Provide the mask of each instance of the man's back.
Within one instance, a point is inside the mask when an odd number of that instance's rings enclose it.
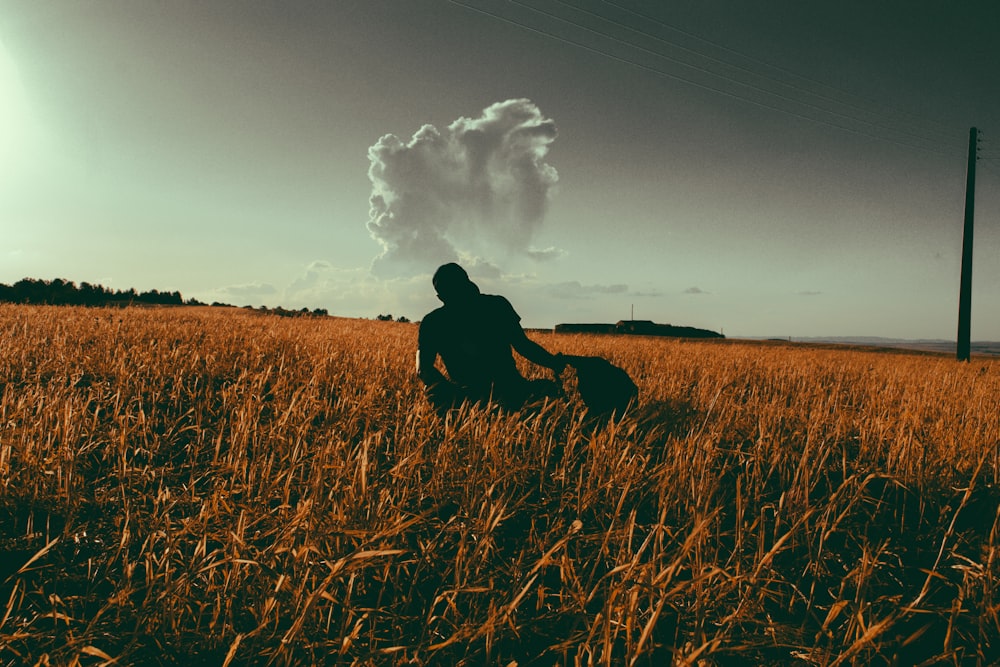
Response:
[[[418,345],[420,349],[439,354],[452,381],[463,386],[486,391],[494,384],[502,385],[524,381],[516,369],[511,349],[515,334],[520,330],[519,317],[506,298],[495,295],[479,295],[459,305],[445,305],[429,313],[421,322]]]

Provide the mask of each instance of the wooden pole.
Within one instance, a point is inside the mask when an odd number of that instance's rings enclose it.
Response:
[[[969,361],[971,354],[971,301],[972,279],[974,203],[975,195],[975,178],[978,132],[974,126],[970,131],[968,155],[967,180],[961,273],[958,323],[957,356],[958,361]]]

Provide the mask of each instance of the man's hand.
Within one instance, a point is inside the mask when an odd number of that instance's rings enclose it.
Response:
[[[528,338],[522,329],[518,328],[512,344],[515,350],[520,354],[533,363],[551,369],[558,375],[562,371],[566,364],[562,354],[551,354],[540,345]]]
[[[557,353],[552,355],[553,363],[550,367],[553,371],[557,378],[565,368],[567,364],[565,357],[562,353]]]
[[[435,366],[437,355],[436,351],[429,351],[425,349],[418,349],[416,357],[416,373],[425,386],[429,386],[448,381],[440,371]]]

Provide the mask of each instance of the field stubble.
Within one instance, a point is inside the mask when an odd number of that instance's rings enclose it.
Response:
[[[997,540],[1000,367],[992,360],[961,364],[941,357],[644,338],[538,335],[553,351],[604,356],[629,371],[640,388],[640,404],[618,421],[592,424],[575,401],[538,405],[518,416],[468,408],[442,419],[426,406],[412,372],[416,333],[414,325],[339,319],[288,319],[229,309],[112,309],[0,306],[0,664],[228,664],[485,665],[990,664],[1000,659]]]

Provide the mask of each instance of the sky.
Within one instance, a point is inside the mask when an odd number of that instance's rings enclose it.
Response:
[[[444,262],[459,261],[484,292],[507,295],[527,327],[637,319],[711,329],[732,337],[880,336],[955,340],[970,127],[983,132],[977,165],[972,339],[1000,341],[1000,7],[993,2],[739,0],[454,0],[174,0],[0,0],[0,282],[58,278],[122,289],[175,291],[207,303],[316,309],[348,317],[405,316],[415,321],[438,305],[429,277]]]

